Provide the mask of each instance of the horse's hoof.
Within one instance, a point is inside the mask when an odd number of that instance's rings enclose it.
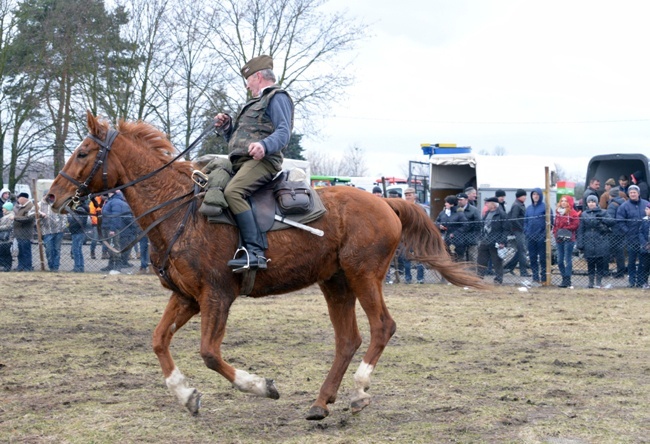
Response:
[[[309,411],[307,416],[306,417],[307,420],[321,420],[325,418],[329,415],[329,411],[326,409],[322,407],[318,406],[312,406]]]
[[[280,398],[280,395],[275,385],[274,380],[266,378],[267,397],[276,400]]]
[[[370,398],[365,398],[357,400],[351,402],[351,411],[354,415],[360,412],[366,407],[371,404],[370,403]]]
[[[195,389],[185,404],[185,406],[192,415],[193,416],[197,416],[199,412],[201,401],[201,394]]]

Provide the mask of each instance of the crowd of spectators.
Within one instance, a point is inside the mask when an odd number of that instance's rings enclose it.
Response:
[[[71,271],[81,273],[86,271],[86,261],[83,250],[83,244],[90,243],[90,259],[98,259],[95,252],[98,244],[102,245],[102,256],[97,260],[108,260],[107,265],[99,270],[104,271],[117,271],[137,266],[129,262],[132,252],[132,243],[137,247],[138,251],[134,256],[140,260],[138,273],[145,274],[149,272],[149,250],[148,240],[145,235],[135,244],[135,240],[141,231],[135,220],[130,208],[119,191],[105,196],[99,196],[91,201],[82,200],[76,208],[66,216],[54,212],[46,202],[33,202],[27,193],[20,193],[13,200],[9,189],[1,189],[0,195],[2,210],[0,221],[0,271],[13,271],[26,272],[34,270],[32,249],[35,233],[39,234],[45,251],[47,270],[55,272],[61,269],[62,248],[64,237],[69,234],[71,243],[70,258],[73,262]],[[17,262],[14,268],[14,258]]]
[[[493,276],[494,284],[502,284],[504,274],[514,274],[518,270],[520,277],[532,278],[532,285],[539,285],[547,280],[547,249],[551,245],[553,261],[561,278],[558,287],[569,288],[575,284],[574,260],[578,257],[587,265],[578,272],[587,276],[585,285],[590,288],[603,287],[603,278],[622,279],[627,276],[627,286],[637,288],[647,288],[650,271],[650,203],[648,199],[648,187],[642,172],[638,171],[629,176],[621,175],[617,182],[613,177],[606,180],[602,192],[600,180],[592,177],[581,199],[577,201],[570,195],[561,195],[556,207],[550,209],[550,242],[547,242],[547,210],[542,190],[537,188],[528,193],[522,189],[516,190],[514,203],[506,202],[506,192],[498,189],[493,197],[486,198],[481,207],[476,198],[476,189],[471,187],[458,194],[445,197],[442,212],[431,215],[442,235],[449,252],[455,260],[476,265],[479,276]],[[405,282],[410,283],[410,265],[403,251],[399,251],[397,257],[397,272],[401,275],[408,271]],[[381,189],[377,187],[375,195],[381,196]]]

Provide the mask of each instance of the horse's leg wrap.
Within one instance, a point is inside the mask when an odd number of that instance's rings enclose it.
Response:
[[[370,404],[370,400],[371,396],[365,390],[369,388],[370,384],[370,376],[374,368],[373,366],[362,362],[354,375],[355,387],[355,392],[352,397],[351,402],[351,409],[352,413],[357,413]]]
[[[273,380],[260,377],[242,370],[235,370],[235,379],[232,385],[242,392],[250,393],[257,396],[266,397],[273,399],[279,399],[280,395]]]
[[[199,411],[201,394],[194,388],[188,387],[184,375],[175,367],[170,376],[166,379],[166,383],[169,389],[177,398],[180,404],[187,408],[192,415],[197,415]]]

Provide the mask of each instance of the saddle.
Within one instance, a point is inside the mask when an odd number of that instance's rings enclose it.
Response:
[[[250,205],[263,239],[264,249],[268,248],[267,232],[295,227],[299,225],[313,233],[319,231],[305,225],[316,220],[325,214],[326,210],[318,194],[303,181],[288,181],[286,172],[280,172],[276,177],[253,193],[248,199]],[[199,211],[206,216],[210,223],[237,225],[234,217],[228,208],[223,194],[223,190],[232,176],[230,161],[224,158],[214,157],[203,165],[201,171],[195,170],[193,177],[195,182],[207,190]],[[241,292],[244,296],[251,293],[254,282],[256,270],[248,270],[244,275]],[[293,170],[288,176],[292,176]]]
[[[259,228],[262,233],[290,228],[294,226],[276,219],[287,219],[302,224],[306,224],[320,218],[326,211],[318,194],[305,183],[286,180],[287,176],[286,172],[280,172],[276,177],[253,193],[248,200]],[[197,178],[195,173],[195,181],[206,181],[202,185],[207,191],[199,211],[206,216],[210,223],[237,225],[235,220],[223,196],[223,190],[232,176],[231,164],[229,160],[219,157],[215,157],[202,167],[202,177]],[[282,205],[284,202],[301,199],[298,206]],[[309,205],[304,205],[305,199],[309,199]]]

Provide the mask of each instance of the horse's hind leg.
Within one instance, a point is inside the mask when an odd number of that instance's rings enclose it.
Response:
[[[334,329],[336,347],[334,360],[330,370],[320,390],[319,396],[310,409],[306,419],[312,420],[320,420],[328,416],[329,412],[327,405],[335,402],[341,381],[356,351],[362,343],[356,320],[355,309],[355,296],[350,290],[346,279],[343,273],[339,273],[326,282],[319,283],[327,301],[330,318]]]
[[[396,330],[396,325],[385,304],[382,293],[382,286],[383,276],[375,278],[366,277],[350,282],[351,286],[367,316],[370,327],[370,343],[367,351],[361,363],[354,376],[355,390],[351,400],[351,409],[353,413],[358,413],[370,403],[370,395],[366,393],[370,383],[370,376],[376,365],[385,347]]]
[[[173,292],[161,319],[153,333],[153,348],[158,358],[168,387],[182,405],[186,407],[193,415],[197,415],[200,405],[200,393],[194,388],[188,387],[184,376],[176,366],[170,353],[169,348],[174,333],[192,318],[200,310],[196,302],[183,299]]]

